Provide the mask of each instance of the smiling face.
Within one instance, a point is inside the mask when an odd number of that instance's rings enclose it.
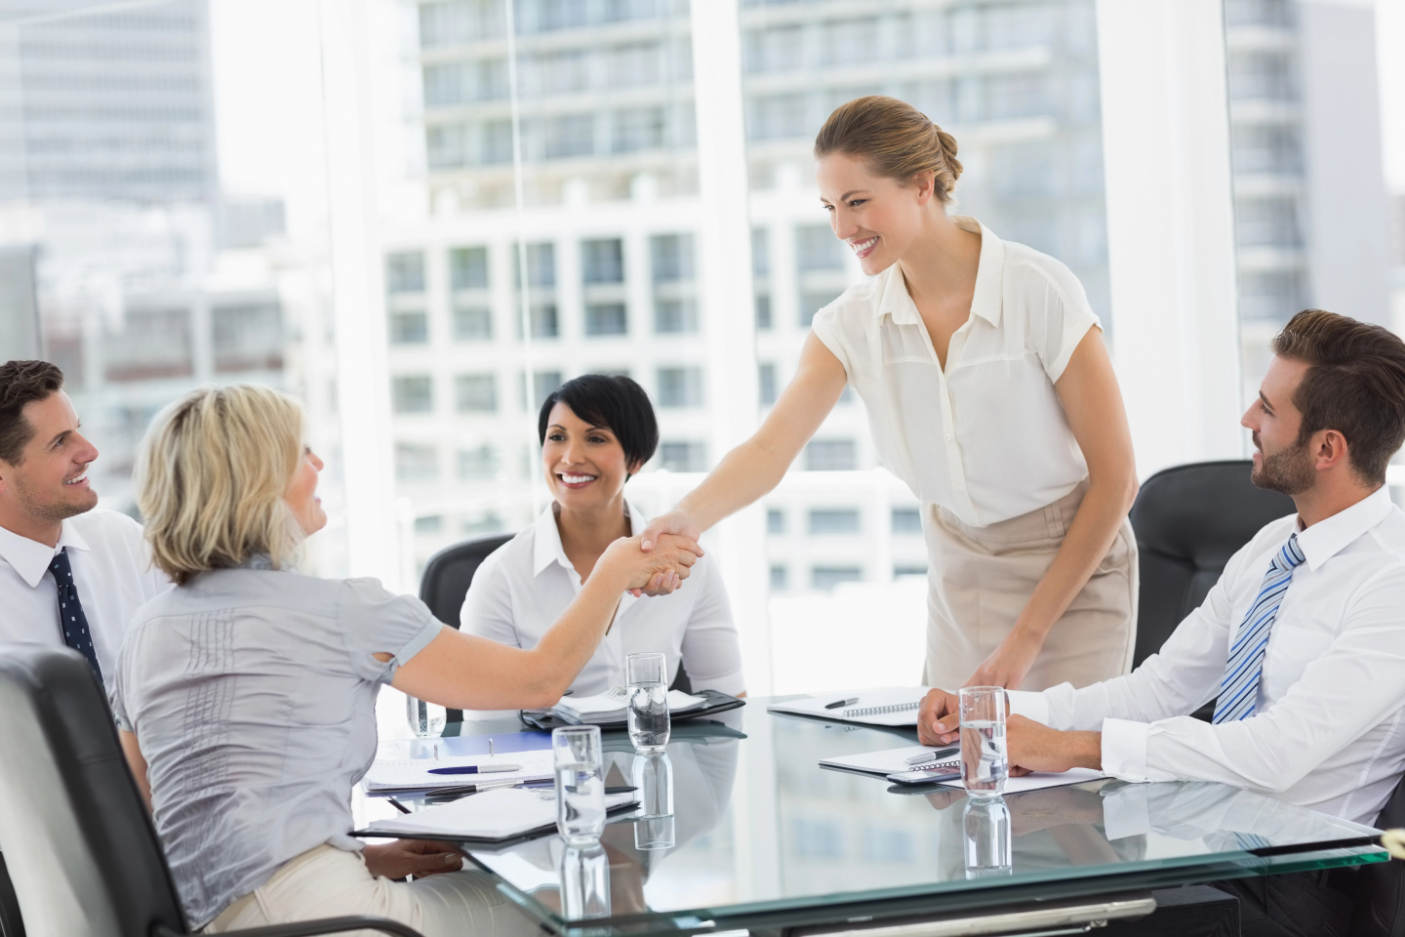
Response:
[[[37,526],[47,526],[88,511],[96,506],[98,499],[87,478],[87,466],[97,458],[99,452],[80,432],[80,421],[67,394],[59,390],[40,400],[34,400],[24,406],[20,413],[34,433],[24,449],[21,461],[15,465],[0,461],[0,519],[6,527],[22,533]]]
[[[865,160],[837,152],[825,156],[817,162],[816,175],[822,204],[829,213],[832,231],[856,253],[865,274],[872,275],[882,271],[901,258],[923,229],[924,217],[934,198],[933,180],[905,185],[891,178],[871,174]]]
[[[323,462],[309,447],[305,447],[302,456],[284,497],[303,532],[309,536],[324,527],[327,521],[327,517],[316,494],[319,474],[324,466]]]
[[[1258,399],[1252,403],[1240,421],[1250,431],[1255,450],[1251,480],[1256,486],[1294,496],[1308,490],[1316,483],[1316,472],[1308,440],[1299,440],[1302,416],[1293,403],[1293,397],[1309,367],[1306,363],[1274,355],[1262,382]]]
[[[563,510],[586,511],[601,509],[622,498],[623,488],[630,474],[640,467],[628,463],[623,447],[609,428],[591,424],[583,420],[565,403],[557,403],[550,412],[542,453],[546,480],[554,498]]]

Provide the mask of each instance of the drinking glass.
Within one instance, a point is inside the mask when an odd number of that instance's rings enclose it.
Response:
[[[410,727],[416,737],[422,738],[442,735],[446,723],[447,713],[445,707],[407,696],[407,714]]]
[[[563,852],[560,869],[563,916],[568,920],[609,917],[611,912],[610,891],[610,874],[608,856],[598,843],[585,848],[569,846]]]
[[[636,750],[644,754],[663,752],[670,736],[671,728],[667,697],[666,661],[665,654],[658,652],[628,654],[625,664],[628,698],[627,719],[629,736]]]
[[[602,759],[602,746],[600,730],[597,726],[570,726],[555,729],[552,734],[556,789],[558,831],[568,846],[585,846],[598,842],[605,826],[606,814]]]
[[[963,783],[969,794],[975,797],[990,797],[1003,795],[1008,772],[1008,760],[1006,742],[1006,708],[1005,691],[1000,687],[968,687],[959,690],[960,734]]]
[[[964,860],[967,879],[973,879],[1013,874],[1011,814],[1003,797],[967,797],[963,814],[964,836]]]
[[[636,755],[632,766],[633,784],[639,792],[640,803],[634,830],[636,848],[643,850],[672,848],[675,843],[673,792],[673,769],[668,754]]]

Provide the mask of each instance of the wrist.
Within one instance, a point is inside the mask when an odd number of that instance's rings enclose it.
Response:
[[[1102,763],[1101,750],[1101,732],[1095,731],[1083,731],[1074,733],[1078,738],[1074,748],[1074,764],[1070,767],[1077,767],[1101,770]]]
[[[1041,646],[1046,639],[1052,627],[1052,622],[1045,623],[1021,617],[1016,622],[1012,630],[1012,636],[1018,641],[1025,643],[1033,643],[1037,646]]]

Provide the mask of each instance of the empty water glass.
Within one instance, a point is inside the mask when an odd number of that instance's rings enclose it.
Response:
[[[407,714],[410,727],[415,736],[422,738],[442,735],[446,722],[447,713],[445,707],[412,697],[407,696]]]
[[[1006,708],[1005,691],[998,687],[967,687],[959,690],[960,734],[963,783],[967,791],[974,797],[1002,796],[1008,774],[1008,760],[1006,744]]]
[[[971,879],[1013,874],[1011,814],[1003,797],[967,797],[963,814],[964,836],[964,855],[966,878]]]
[[[551,733],[555,768],[558,831],[568,846],[583,846],[597,843],[605,827],[606,813],[602,760],[602,743],[598,726],[570,726],[556,729]]]
[[[627,720],[630,739],[637,751],[645,754],[662,752],[669,740],[671,730],[667,696],[667,671],[665,654],[658,652],[628,654],[625,664],[628,697]]]
[[[609,860],[603,848],[596,844],[585,848],[567,847],[563,853],[560,866],[561,892],[563,916],[568,920],[609,917],[611,912]]]
[[[675,833],[673,795],[673,769],[668,754],[636,755],[632,766],[633,784],[639,795],[639,807],[634,829],[636,849],[647,850],[672,848],[675,844]]]

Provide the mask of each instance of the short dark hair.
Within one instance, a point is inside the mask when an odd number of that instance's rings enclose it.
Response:
[[[1298,312],[1274,339],[1271,347],[1278,356],[1304,362],[1310,366],[1294,395],[1293,403],[1303,416],[1298,441],[1302,445],[1314,432],[1334,428],[1346,438],[1350,462],[1358,477],[1370,484],[1384,484],[1388,462],[1405,441],[1405,342],[1382,326],[1360,322],[1349,317],[1317,309]]]
[[[647,395],[641,386],[629,377],[618,375],[588,374],[567,381],[546,397],[539,413],[539,441],[544,443],[551,411],[557,403],[564,403],[580,418],[593,425],[608,428],[621,444],[628,464],[640,467],[654,455],[659,441],[659,431],[655,413]]]
[[[62,388],[64,381],[63,372],[52,363],[39,360],[10,360],[0,366],[0,460],[12,465],[19,465],[23,460],[25,448],[33,437],[34,427],[23,417],[22,410],[28,403],[45,399]]]

